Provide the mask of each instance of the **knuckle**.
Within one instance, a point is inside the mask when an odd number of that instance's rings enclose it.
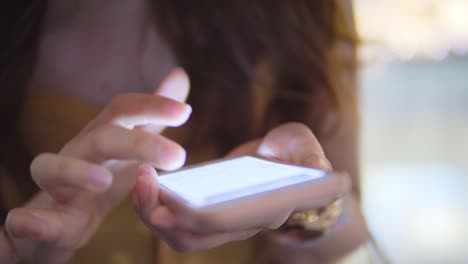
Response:
[[[163,97],[153,96],[142,96],[141,98],[141,102],[135,105],[135,111],[138,112],[143,112],[149,107],[160,107],[162,102],[164,102],[165,101],[160,99]]]
[[[132,132],[131,143],[130,143],[132,148],[135,149],[139,150],[150,149],[154,146],[153,141],[149,135],[145,132],[137,130],[133,130]]]
[[[108,135],[111,128],[109,125],[103,125],[96,128],[88,134],[87,142],[86,146],[88,148],[86,152],[93,153],[91,154],[101,156],[105,154],[105,148],[103,143],[105,139]]]
[[[45,153],[41,154],[34,159],[31,165],[31,174],[33,179],[41,189],[49,189],[54,186],[62,182],[71,180],[71,176],[73,173],[73,163],[68,159],[56,154]]]
[[[121,113],[124,107],[124,105],[127,101],[129,96],[128,94],[119,94],[115,96],[111,99],[111,100],[106,107],[106,112],[107,116],[111,119],[118,117]]]
[[[117,95],[111,99],[110,103],[107,105],[106,110],[108,116],[111,120],[120,118],[124,113],[126,116],[140,114],[146,112],[148,108],[153,107],[159,107],[163,102],[168,100],[161,100],[161,98],[153,96],[129,94],[121,94]]]
[[[160,162],[166,162],[166,159],[171,157],[172,155],[170,150],[171,148],[171,143],[164,139],[165,138],[157,137],[151,137],[148,139],[148,143],[146,153],[151,160],[157,160]]]
[[[65,156],[72,157],[76,156],[76,146],[79,146],[78,142],[78,138],[73,138],[63,146],[59,153],[61,155]]]
[[[73,171],[72,164],[67,160],[62,158],[58,158],[55,162],[54,170],[55,169],[60,174],[57,174],[58,177],[63,178],[67,178],[67,176],[72,175]]]
[[[149,160],[153,161],[159,158],[161,153],[161,149],[165,143],[159,136],[144,132],[145,131],[133,131],[131,146],[133,149],[138,150],[139,158],[145,160]]]

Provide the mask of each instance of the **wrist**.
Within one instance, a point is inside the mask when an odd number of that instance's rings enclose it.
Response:
[[[319,208],[302,211],[293,213],[281,227],[277,230],[270,232],[270,235],[273,239],[282,244],[297,246],[301,246],[319,241],[322,237],[327,236],[328,233],[333,231],[334,228],[342,222],[343,214],[344,199],[341,196],[326,206]]]
[[[283,258],[287,259],[286,263],[309,263],[308,260],[316,260],[317,263],[324,263],[335,262],[344,256],[348,254],[368,240],[369,237],[365,222],[360,210],[359,203],[351,193],[344,196],[343,211],[336,223],[320,236],[313,239],[299,239],[301,235],[301,231],[294,231],[297,233],[288,233],[273,231],[264,233],[265,245],[268,245],[268,251],[277,256],[274,258]]]

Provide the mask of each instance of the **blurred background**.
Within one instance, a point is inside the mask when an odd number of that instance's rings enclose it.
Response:
[[[363,44],[359,54],[361,65],[360,74],[362,122],[361,155],[363,199],[363,206],[371,231],[392,263],[468,263],[468,0],[354,0],[358,31]]]

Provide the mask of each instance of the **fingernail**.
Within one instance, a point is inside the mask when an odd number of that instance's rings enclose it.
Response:
[[[178,169],[180,168],[185,164],[186,158],[186,150],[182,148],[179,153],[178,157],[179,158],[174,161],[173,169]]]
[[[176,102],[167,102],[164,107],[164,110],[170,117],[173,120],[171,125],[174,126],[179,126],[183,124],[187,121],[190,116],[192,112],[192,107],[188,104],[184,104]]]
[[[182,88],[184,88],[190,85],[188,77],[184,70],[179,68],[175,68],[169,75],[170,77],[166,78],[164,82],[161,87],[160,93],[162,96],[166,96],[170,98],[173,93],[170,93],[174,91],[178,91]]]
[[[257,151],[257,155],[258,154],[265,157],[271,157],[271,158],[275,157],[275,152],[271,147],[264,143],[262,143],[259,147]]]
[[[186,151],[184,148],[180,147],[176,147],[173,145],[164,145],[160,147],[160,151],[159,158],[160,156],[161,169],[168,171],[171,171],[176,170],[180,168],[185,164],[186,158]]]
[[[323,158],[325,157],[320,157],[319,160],[319,166],[321,169],[328,170],[333,170],[333,168],[331,164],[328,160],[329,159]]]
[[[191,105],[187,104],[185,104],[185,106],[184,110],[180,113],[176,122],[177,124],[175,125],[181,125],[185,123],[189,118],[192,112],[192,108]]]
[[[188,119],[188,118],[191,114],[193,110],[191,106],[192,105],[187,104],[186,103],[185,108],[182,114],[181,113],[181,117],[182,117],[186,119]]]
[[[93,191],[101,191],[107,189],[107,188],[112,182],[112,175],[106,172],[102,169],[97,169],[93,168],[89,173],[89,179],[88,188]]]

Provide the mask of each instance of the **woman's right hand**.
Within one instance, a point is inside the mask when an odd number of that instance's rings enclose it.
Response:
[[[7,217],[6,227],[15,244],[19,257],[44,263],[62,263],[70,259],[75,251],[86,244],[92,236],[105,216],[124,199],[134,185],[137,167],[142,162],[148,163],[157,168],[164,170],[172,170],[181,167],[185,161],[185,151],[180,145],[160,135],[164,127],[181,125],[186,122],[191,112],[190,106],[184,103],[189,91],[188,77],[183,70],[177,69],[169,74],[154,94],[124,94],[116,96],[93,121],[88,124],[81,132],[65,145],[58,154],[44,153],[34,159],[31,166],[31,175],[41,190],[28,204],[23,207],[12,210]]]

